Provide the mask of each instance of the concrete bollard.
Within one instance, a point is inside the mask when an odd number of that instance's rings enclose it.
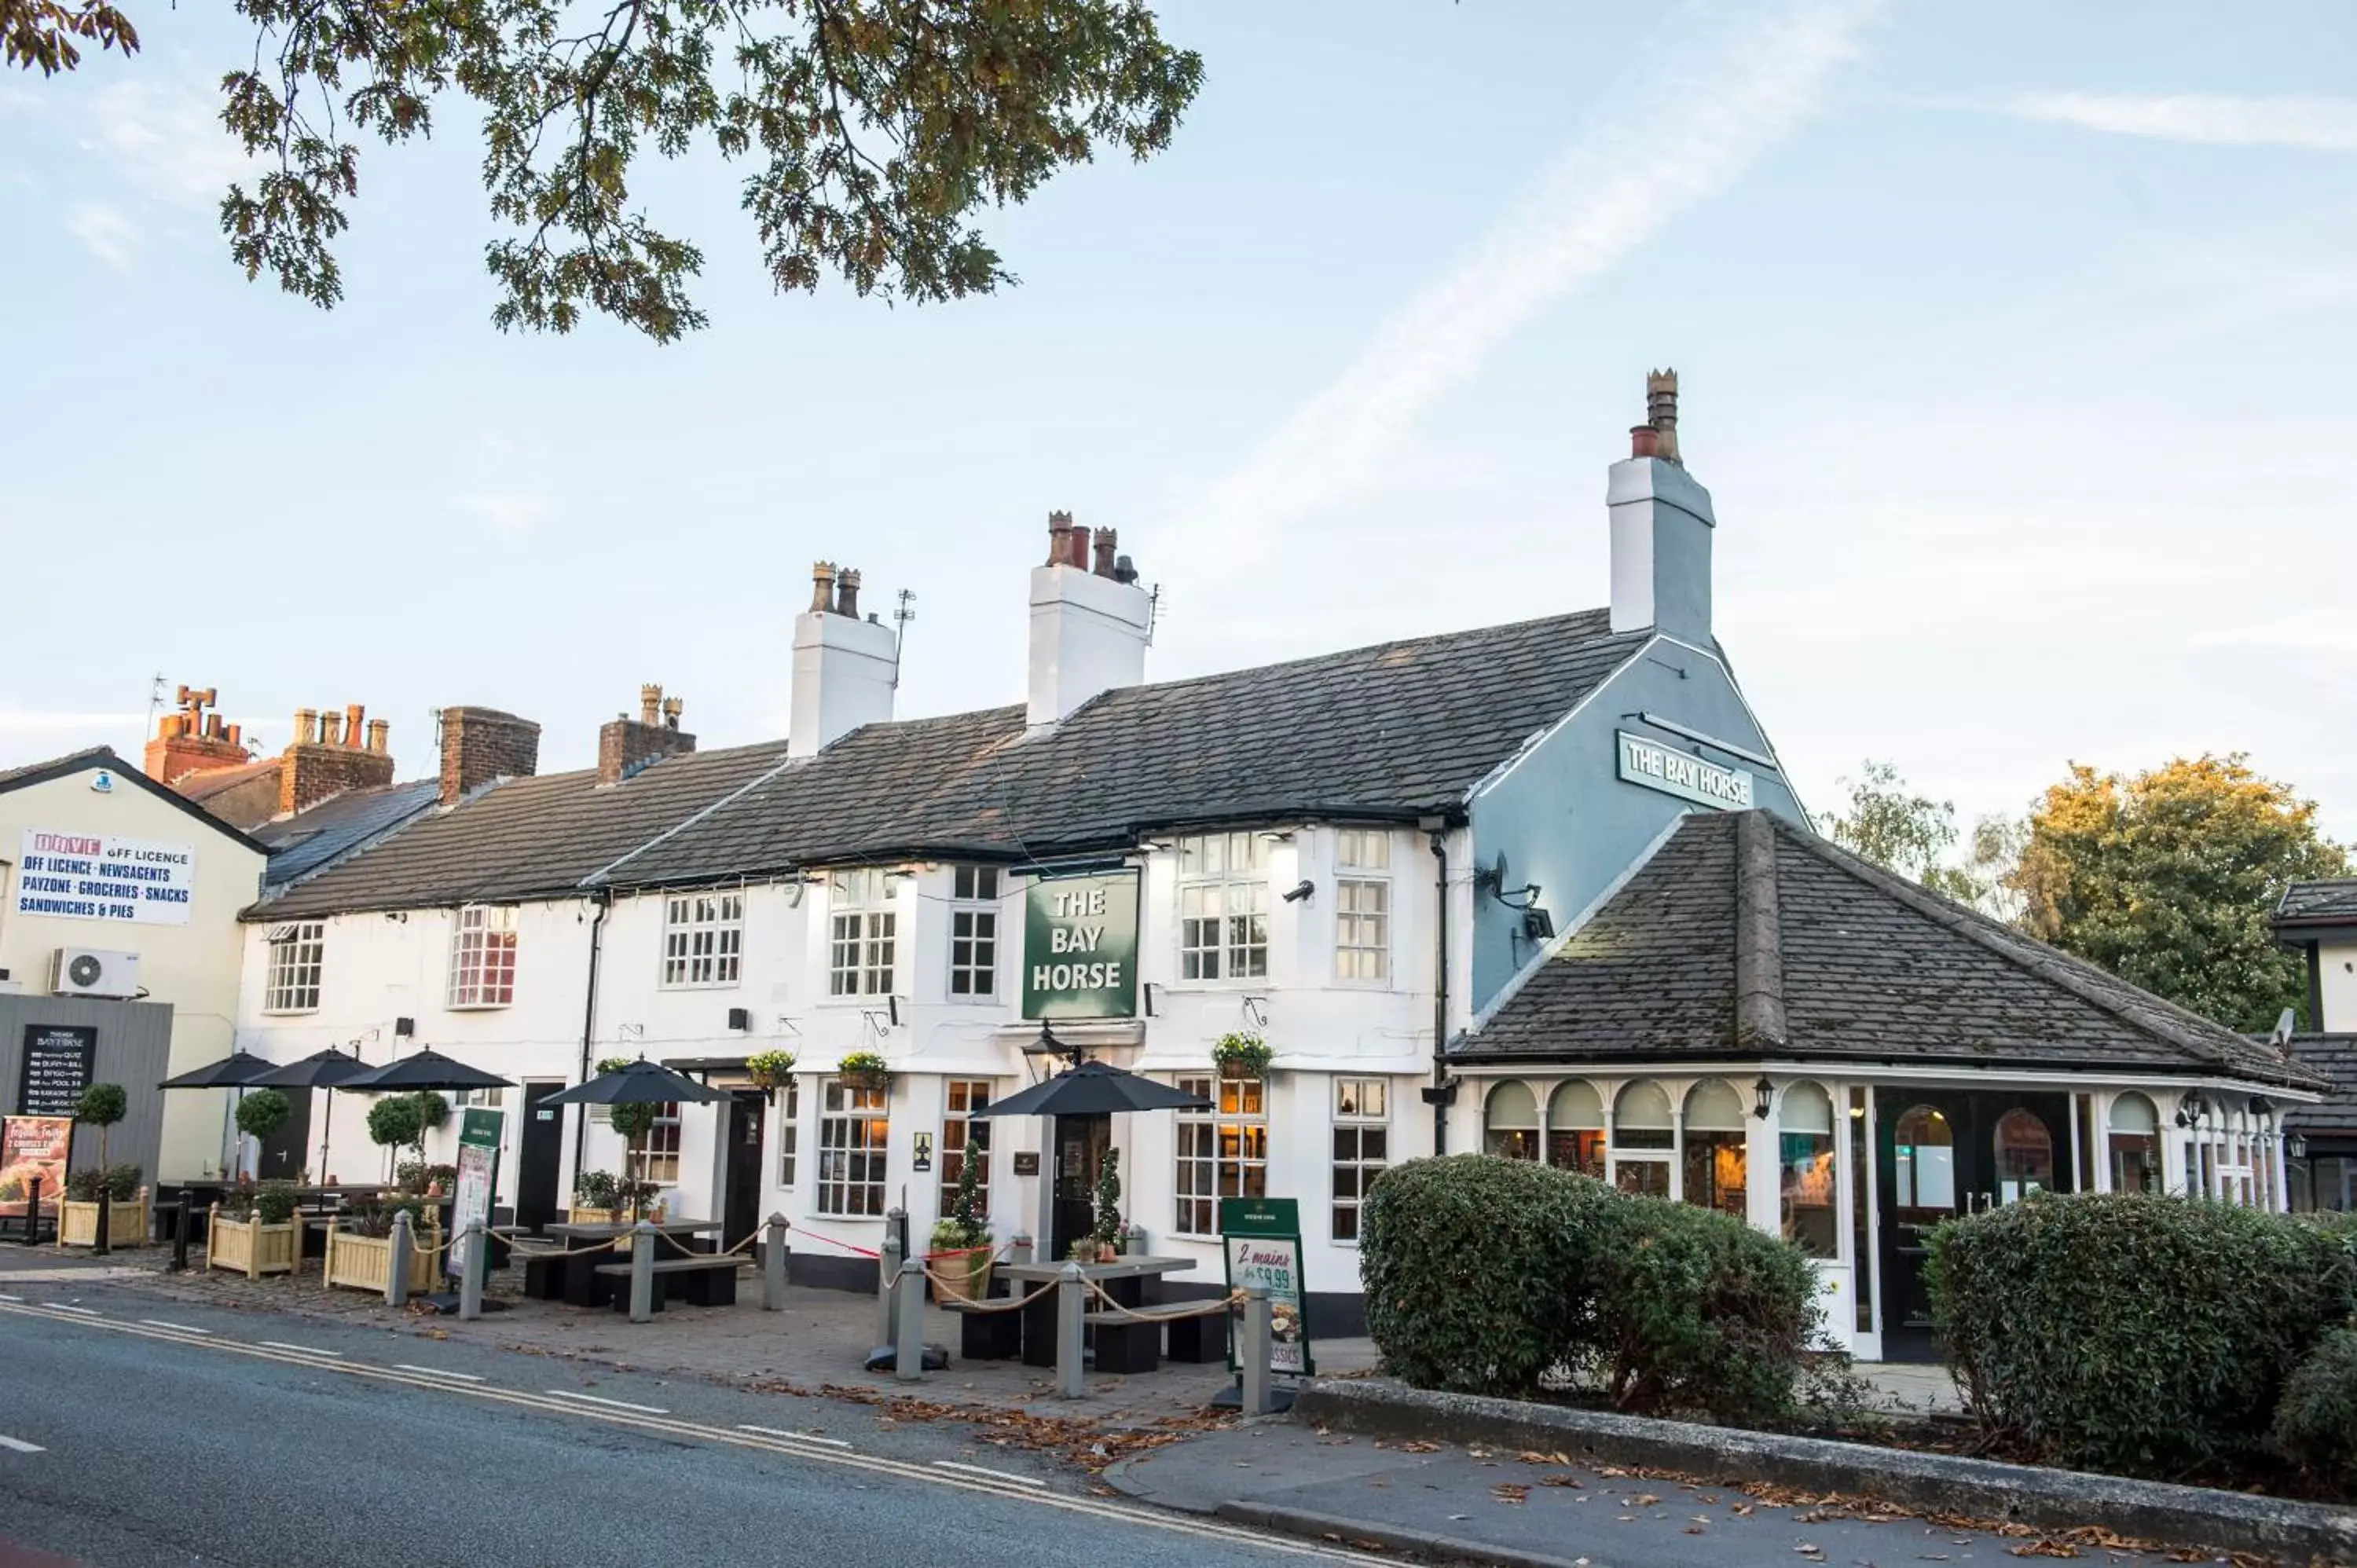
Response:
[[[788,1246],[786,1239],[790,1224],[781,1212],[773,1213],[767,1223],[768,1233],[763,1256],[763,1311],[783,1310],[787,1274]]]
[[[1242,1342],[1238,1353],[1241,1370],[1241,1408],[1244,1414],[1269,1414],[1274,1408],[1271,1364],[1273,1347],[1273,1316],[1269,1292],[1265,1286],[1246,1286],[1244,1292]]]
[[[879,1257],[877,1321],[874,1344],[883,1346],[892,1344],[895,1329],[895,1293],[899,1278],[903,1255],[897,1229],[888,1223]]]
[[[1079,1398],[1083,1394],[1084,1323],[1086,1298],[1084,1276],[1079,1263],[1067,1262],[1059,1277],[1057,1321],[1057,1393],[1061,1398]]]
[[[462,1321],[479,1320],[482,1314],[482,1297],[488,1251],[483,1222],[480,1219],[470,1219],[462,1237],[460,1299],[458,1316]]]
[[[920,1381],[923,1370],[925,1285],[924,1264],[920,1259],[910,1258],[903,1262],[898,1288],[898,1305],[894,1344],[896,1351],[895,1376],[899,1381]]]
[[[411,1218],[408,1208],[402,1208],[395,1211],[390,1239],[388,1276],[384,1294],[385,1305],[396,1308],[404,1307],[408,1302],[409,1281],[414,1247]]]
[[[630,1280],[630,1321],[639,1324],[651,1322],[653,1312],[653,1267],[656,1240],[659,1233],[650,1221],[641,1219],[634,1228]]]
[[[105,1256],[111,1252],[111,1197],[106,1184],[102,1178],[98,1188],[96,1234],[92,1251],[94,1256]]]

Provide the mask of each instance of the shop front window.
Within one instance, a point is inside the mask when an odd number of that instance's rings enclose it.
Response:
[[[1598,1091],[1587,1081],[1576,1079],[1558,1084],[1550,1097],[1547,1122],[1547,1164],[1601,1179],[1605,1176],[1607,1144],[1603,1106]]]
[[[1671,1196],[1671,1161],[1674,1144],[1670,1102],[1666,1092],[1657,1082],[1641,1081],[1626,1085],[1616,1100],[1612,1137],[1616,1185],[1624,1192],[1664,1197]]]
[[[1507,1080],[1493,1087],[1485,1102],[1485,1153],[1497,1157],[1535,1161],[1539,1155],[1539,1121],[1536,1099],[1529,1087],[1519,1080]]]
[[[1725,1080],[1710,1079],[1696,1085],[1687,1096],[1684,1125],[1683,1200],[1741,1218],[1747,1214],[1748,1157],[1745,1107],[1734,1090]]]
[[[1895,1179],[1894,1217],[1900,1225],[1930,1226],[1956,1211],[1956,1175],[1953,1132],[1943,1112],[1921,1104],[1905,1111],[1893,1126]]]
[[[1787,1089],[1781,1102],[1779,1128],[1780,1202],[1781,1235],[1813,1258],[1830,1260],[1838,1256],[1838,1219],[1834,1104],[1824,1090],[1813,1083],[1800,1083]]]
[[[1993,1138],[2000,1203],[2009,1204],[2053,1187],[2054,1155],[2053,1138],[2043,1121],[2031,1112],[2018,1107],[2006,1112],[1999,1120]]]
[[[2140,1093],[2122,1093],[2113,1102],[2109,1112],[2107,1133],[2112,1190],[2126,1193],[2157,1193],[2162,1190],[2158,1114],[2152,1101]]]

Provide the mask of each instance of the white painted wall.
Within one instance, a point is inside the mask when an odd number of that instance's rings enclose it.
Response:
[[[2327,944],[2319,945],[2319,958],[2322,1015],[2317,1026],[2325,1032],[2357,1032],[2357,943]]]

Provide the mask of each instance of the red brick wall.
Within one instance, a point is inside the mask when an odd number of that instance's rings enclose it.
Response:
[[[463,706],[442,709],[440,715],[440,799],[445,805],[454,804],[468,793],[499,777],[532,777],[536,771],[539,725],[497,710]]]

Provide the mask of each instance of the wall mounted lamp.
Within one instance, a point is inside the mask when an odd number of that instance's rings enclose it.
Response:
[[[1773,1108],[1773,1087],[1770,1079],[1763,1075],[1755,1083],[1755,1117],[1764,1120],[1770,1116]]]

